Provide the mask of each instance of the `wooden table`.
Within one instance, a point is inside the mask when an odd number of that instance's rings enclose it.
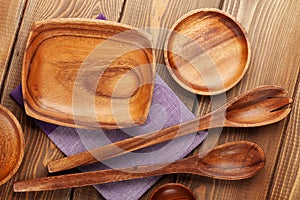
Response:
[[[104,199],[92,186],[72,189],[32,193],[14,193],[12,189],[13,182],[34,177],[41,177],[49,175],[46,168],[47,162],[64,156],[37,126],[9,96],[10,91],[20,83],[21,77],[22,61],[26,42],[31,25],[34,21],[51,18],[64,18],[69,17],[94,18],[100,13],[104,13],[109,20],[116,21],[138,27],[162,27],[169,28],[182,15],[194,9],[205,7],[212,7],[221,9],[232,14],[242,23],[249,35],[253,54],[248,72],[239,84],[226,93],[229,99],[249,89],[266,84],[272,84],[285,87],[294,100],[290,116],[278,123],[264,127],[256,128],[238,129],[224,128],[218,143],[237,140],[247,140],[255,142],[262,146],[267,156],[267,162],[265,168],[256,176],[250,179],[238,181],[223,181],[183,174],[165,176],[141,198],[146,200],[154,189],[167,182],[177,182],[186,185],[193,190],[199,199],[300,199],[300,133],[299,129],[300,113],[300,92],[299,87],[300,75],[300,5],[299,0],[182,0],[78,0],[17,0],[11,1],[1,0],[0,14],[0,71],[1,103],[14,113],[22,125],[26,142],[26,147],[24,160],[19,170],[11,180],[0,187],[0,199],[8,200],[13,199]],[[197,116],[209,112],[211,105],[211,97],[200,96],[196,102],[194,95],[184,90],[174,82],[164,66],[160,66],[157,71],[182,100]],[[163,64],[162,51],[157,51],[157,62]],[[158,42],[163,42],[166,36],[160,33]]]

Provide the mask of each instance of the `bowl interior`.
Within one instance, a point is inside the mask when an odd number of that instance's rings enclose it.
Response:
[[[12,113],[2,106],[0,106],[0,173],[0,185],[1,185],[8,181],[15,173],[18,169],[22,161],[24,153],[24,142],[23,133],[19,124],[15,117],[12,114]]]
[[[215,9],[206,9],[193,11],[187,14],[177,21],[172,28],[172,31],[168,38],[165,49],[165,58],[168,69],[173,77],[181,86],[190,91],[199,94],[206,95],[217,94],[228,90],[238,83],[245,73],[248,67],[250,54],[250,50],[249,43],[244,30],[234,18],[223,12]]]
[[[162,200],[177,199],[194,200],[196,199],[194,195],[188,188],[183,185],[174,183],[169,183],[171,184],[166,184],[160,187],[153,192],[150,198],[152,200]]]
[[[34,26],[28,41],[23,67],[23,95],[25,99],[25,108],[28,115],[43,121],[65,126],[85,128],[96,127],[112,129],[116,128],[127,127],[144,123],[148,114],[152,98],[155,70],[154,57],[149,36],[143,32],[127,26],[107,21],[75,19],[57,19],[39,22]]]

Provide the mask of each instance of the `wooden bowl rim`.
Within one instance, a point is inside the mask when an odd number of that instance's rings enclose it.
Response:
[[[40,114],[36,112],[34,108],[30,108],[26,100],[27,95],[26,94],[27,78],[29,71],[30,67],[30,63],[27,62],[27,58],[29,54],[28,50],[31,45],[31,42],[39,35],[45,31],[49,31],[47,30],[36,31],[44,26],[55,25],[60,25],[64,24],[65,26],[72,25],[77,25],[84,24],[92,26],[94,25],[96,26],[109,25],[113,27],[119,27],[134,31],[139,34],[152,45],[153,40],[151,34],[145,31],[135,27],[117,22],[110,21],[104,20],[93,19],[83,18],[56,18],[54,19],[47,19],[35,22],[32,26],[27,40],[26,47],[24,54],[22,66],[22,92],[24,100],[24,105],[26,114],[37,119],[54,124],[64,126],[76,128],[89,128],[93,129],[96,127],[91,127],[88,125],[78,125],[58,120],[52,117],[45,116]],[[149,113],[153,95],[154,89],[154,83],[156,68],[156,61],[155,52],[153,47],[151,51],[152,59],[151,68],[153,78],[153,82],[150,91],[149,97],[149,101],[145,107],[145,112],[139,121],[136,121],[132,124],[127,125],[122,123],[110,124],[99,122],[101,128],[108,129],[125,128],[142,124],[145,122]],[[34,38],[34,34],[37,34]]]
[[[182,188],[192,195],[195,200],[196,200],[196,197],[194,193],[186,186],[182,184],[178,183],[167,183],[165,184],[164,184],[155,189],[152,193],[149,199],[152,200],[155,194],[160,190],[165,189],[163,188],[168,188],[173,187],[171,188],[175,187],[173,186]]]
[[[179,18],[172,26],[166,38],[166,41],[164,45],[164,57],[167,68],[169,72],[173,78],[180,86],[189,91],[196,94],[203,95],[215,95],[226,92],[227,91],[234,87],[235,85],[239,83],[242,78],[243,78],[249,67],[251,58],[251,47],[247,33],[243,27],[234,16],[228,13],[216,8],[203,8],[199,9],[196,9],[189,12]],[[168,47],[170,38],[172,34],[172,33],[179,24],[185,19],[195,14],[201,12],[215,12],[220,14],[228,18],[234,22],[241,31],[242,32],[247,45],[247,60],[243,71],[237,79],[227,87],[224,88],[220,90],[211,91],[205,92],[207,91],[197,90],[190,87],[184,83],[175,75],[169,62],[168,53]]]
[[[12,178],[19,168],[22,162],[24,157],[25,143],[23,132],[20,124],[16,118],[5,106],[1,105],[0,106],[0,110],[4,112],[6,114],[2,116],[4,117],[12,119],[11,120],[14,124],[17,129],[18,130],[14,133],[18,136],[20,144],[20,150],[18,159],[15,166],[14,167],[10,172],[4,179],[0,180],[0,185],[2,185],[4,184]],[[1,134],[1,130],[0,132]]]
[[[46,19],[37,21],[34,22],[32,26],[29,34],[28,39],[30,38],[30,34],[34,33],[36,30],[42,26],[49,24],[63,24],[67,25],[68,23],[75,24],[80,24],[99,25],[108,25],[120,27],[130,29],[128,30],[133,30],[140,33],[146,37],[147,37],[148,40],[153,41],[151,34],[139,28],[129,25],[117,22],[112,21],[95,19],[85,18],[54,18],[50,19]],[[29,40],[27,40],[26,47],[27,47]]]

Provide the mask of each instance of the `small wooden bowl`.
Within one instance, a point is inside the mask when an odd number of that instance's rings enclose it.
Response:
[[[145,122],[149,111],[154,87],[155,65],[154,51],[152,47],[150,35],[133,27],[113,22],[89,19],[52,19],[35,23],[30,33],[24,58],[22,76],[22,90],[26,113],[31,116],[40,120],[59,125],[83,128],[102,128],[111,129],[134,126]]]
[[[174,183],[170,183],[161,186],[154,191],[151,195],[150,200],[170,200],[170,199],[174,200],[178,199],[191,200],[196,200],[196,198],[192,192],[191,190],[190,190],[185,186],[181,184]]]
[[[217,9],[199,9],[188,13],[182,17],[172,26],[171,31],[167,38],[165,46],[165,61],[168,69],[173,78],[184,88],[194,93],[204,95],[215,95],[227,91],[237,84],[243,77],[249,65],[251,49],[248,39],[244,30],[234,17]]]
[[[6,183],[16,172],[20,166],[23,159],[24,153],[24,144],[25,144],[22,130],[20,125],[18,121],[12,113],[7,109],[4,106],[0,105],[0,162],[0,185]]]

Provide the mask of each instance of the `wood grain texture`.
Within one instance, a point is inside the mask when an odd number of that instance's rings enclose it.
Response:
[[[228,14],[217,9],[198,9],[190,12],[183,16],[173,24],[171,32],[166,40],[164,56],[167,67],[170,73],[177,83],[187,90],[199,95],[213,95],[223,93],[233,87],[242,79],[248,68],[251,55],[250,45],[244,29],[240,25],[235,18]]]
[[[59,176],[44,177],[19,181],[15,183],[13,187],[15,192],[53,190],[74,187],[79,187],[88,185],[114,182],[118,181],[129,180],[153,176],[177,173],[185,173],[225,180],[238,180],[250,178],[255,175],[258,171],[264,167],[266,159],[263,151],[257,144],[246,141],[235,141],[216,146],[211,150],[170,163],[161,163],[152,165],[136,166],[127,168],[102,170],[63,175]]]
[[[151,36],[147,33],[130,26],[108,21],[92,19],[53,19],[36,22],[33,26],[28,40],[24,57],[22,76],[22,91],[26,113],[30,116],[43,121],[63,126],[85,128],[102,128],[111,129],[129,127],[145,123],[149,112],[154,88],[155,66],[155,58],[151,42]]]
[[[0,162],[0,172],[1,170],[0,179],[0,185],[6,183],[17,171],[21,164],[23,160],[24,155],[25,143],[22,129],[18,121],[12,113],[4,106],[0,105]]]
[[[298,82],[295,88],[294,101],[293,106],[293,110],[291,114],[290,119],[294,119],[289,121],[288,125],[283,137],[283,143],[279,151],[279,158],[276,166],[275,173],[269,188],[268,198],[273,199],[288,199],[293,200],[300,199],[300,145],[299,147],[300,141],[300,87],[299,89],[300,73],[298,76]],[[297,35],[300,36],[300,34]]]
[[[120,18],[124,22],[136,26],[155,26],[170,27],[181,16],[191,10],[203,7],[220,7],[236,16],[249,33],[249,37],[252,44],[253,56],[249,70],[243,80],[234,88],[227,93],[230,98],[251,88],[264,84],[274,84],[288,88],[289,93],[300,89],[295,86],[297,77],[299,77],[299,49],[297,45],[299,41],[299,5],[298,0],[285,1],[281,0],[225,0],[220,4],[220,0],[178,1],[169,1],[164,5],[158,0],[149,1],[127,0],[122,19],[120,16],[123,0],[104,1],[72,1],[66,0],[62,1],[28,0],[26,11],[13,55],[10,67],[1,100],[19,119],[25,134],[26,143],[25,158],[20,170],[8,183],[0,187],[0,197],[4,199],[71,199],[81,199],[87,195],[95,194],[94,198],[101,198],[91,186],[89,191],[84,188],[75,189],[74,193],[70,190],[60,190],[53,192],[43,192],[23,194],[13,194],[11,185],[15,181],[35,177],[41,177],[47,175],[45,163],[63,156],[40,130],[9,97],[9,92],[20,83],[21,68],[25,44],[30,27],[35,20],[58,17],[96,17],[102,10],[109,20],[116,21]],[[290,154],[297,150],[297,141],[294,130],[298,131],[297,122],[295,114],[299,113],[299,104],[293,103],[294,115],[290,118],[289,123],[283,122],[270,126],[252,129],[225,129],[219,142],[245,139],[254,141],[261,145],[267,154],[267,161],[266,170],[249,180],[236,182],[219,181],[207,178],[185,175],[178,176],[178,180],[186,185],[194,191],[199,199],[264,199],[272,197],[280,199],[288,198],[297,200],[299,196],[299,169],[288,167],[285,163],[289,162],[293,165],[300,160],[296,155]],[[217,105],[219,95],[214,98],[199,96],[199,103],[193,104],[194,95],[180,88],[171,78],[163,66],[158,71],[189,108],[194,110],[197,114],[202,115],[210,111],[213,106],[209,101],[213,100]],[[175,181],[172,176],[167,176],[149,190],[142,199],[148,199],[149,195],[157,186],[170,181]],[[272,175],[276,166],[281,166],[280,170],[276,170],[272,186],[268,189],[272,179]],[[289,152],[276,160],[282,142],[282,151]],[[166,34],[156,33],[158,37],[164,39]],[[157,60],[163,63],[162,54],[160,53]],[[8,9],[3,6],[3,13],[7,13]],[[1,0],[2,5],[8,5],[6,1]],[[288,171],[283,178],[284,168]],[[284,137],[285,132],[291,136]],[[290,149],[291,143],[295,150]],[[13,14],[16,10],[10,9]],[[18,9],[18,5],[12,7]],[[8,22],[12,28],[12,23]]]
[[[192,110],[194,109],[194,104],[198,105],[197,104],[197,97],[193,94],[187,91],[178,85],[172,78],[167,70],[164,62],[163,53],[163,48],[168,31],[160,30],[163,28],[170,29],[174,22],[182,16],[192,10],[202,8],[208,7],[213,8],[218,8],[220,4],[221,0],[196,0],[198,1],[190,0],[181,1],[173,0],[146,0],[142,3],[138,0],[127,0],[124,9],[123,15],[120,22],[127,24],[138,27],[159,27],[159,29],[153,29],[151,32],[153,39],[153,45],[157,48],[156,53],[156,71],[171,88],[186,106]],[[149,196],[155,187],[164,183],[173,181],[173,176],[167,176],[162,179],[147,192],[141,199],[149,199]],[[206,101],[209,102],[209,97]]]
[[[161,200],[176,199],[195,200],[196,200],[196,198],[192,191],[184,185],[175,183],[168,183],[170,184],[166,184],[156,189],[152,194],[150,198],[150,200]]]
[[[246,75],[239,84],[227,93],[229,97],[234,96],[248,89],[265,84],[274,84],[286,88],[289,92],[289,94],[293,94],[299,73],[299,68],[300,62],[297,44],[299,40],[299,32],[297,31],[299,24],[296,19],[299,15],[299,6],[297,1],[262,1],[258,0],[254,1],[237,1],[225,0],[222,4],[222,9],[234,15],[245,27],[248,33],[252,49],[252,60]],[[180,176],[179,179],[181,183],[187,184],[197,192],[199,198],[214,199],[271,199],[268,195],[269,185],[272,180],[273,172],[277,164],[277,156],[280,152],[280,147],[289,117],[285,121],[264,127],[252,129],[224,129],[221,137],[219,143],[240,139],[254,141],[261,145],[265,151],[267,156],[267,163],[265,169],[255,177],[246,181],[234,182],[228,182],[205,179],[201,179],[191,176]],[[204,99],[200,98],[199,114],[204,113],[207,107],[202,105]],[[292,109],[297,109],[294,104]],[[283,188],[288,186],[281,185]]]
[[[174,22],[182,16],[190,11],[201,8],[208,7],[218,7],[220,2],[219,0],[208,1],[204,0],[197,1],[187,0],[189,1],[162,0],[144,1],[142,5],[138,0],[127,0],[124,10],[124,14],[120,22],[138,27],[144,28],[151,32],[153,39],[153,43],[156,48],[157,66],[157,72],[188,107],[192,109],[196,99],[195,95],[187,91],[178,85],[172,78],[166,68],[164,61],[163,54],[163,50],[167,35],[170,29]]]
[[[86,200],[84,199],[93,200],[99,200],[104,199],[101,195],[94,187],[90,186],[85,186],[87,187],[82,187],[74,189],[73,192],[73,199],[76,200]]]
[[[292,102],[292,98],[285,97],[286,91],[280,87],[270,86],[262,86],[248,91],[234,98],[219,108],[205,115],[177,125],[172,126],[156,131],[133,137],[87,151],[57,160],[49,162],[48,166],[49,172],[57,172],[92,163],[105,160],[112,158],[147,147],[164,142],[196,132],[219,127],[252,127],[261,126],[274,123],[283,119],[290,113],[290,108],[284,109],[281,108]]]
[[[32,25],[35,21],[52,18],[67,17],[94,18],[102,11],[110,20],[115,21],[119,19],[123,3],[123,0],[107,1],[100,1],[96,0],[90,1],[83,1],[79,0],[75,1],[71,0],[56,1],[38,0],[28,0],[26,8],[14,51],[12,53],[12,60],[8,72],[3,92],[1,95],[1,104],[3,104],[12,111],[20,122],[23,128],[26,146],[24,160],[19,170],[11,180],[1,187],[0,199],[26,199],[30,200],[35,199],[39,200],[42,199],[51,199],[55,200],[60,199],[70,199],[73,193],[70,189],[48,192],[43,192],[23,194],[19,194],[13,193],[12,186],[13,182],[27,178],[47,176],[48,173],[46,167],[47,161],[63,157],[63,155],[31,119],[27,117],[22,109],[10,98],[9,94],[21,81],[21,74],[23,57],[26,43],[29,32]],[[2,22],[12,24],[10,20],[6,21],[6,17],[0,20]],[[5,1],[1,1],[2,6],[8,3]],[[14,9],[18,8],[14,1]],[[19,13],[18,18],[23,16]],[[101,195],[98,195],[101,200]],[[91,187],[92,190],[96,191]]]
[[[5,1],[1,0],[0,15],[0,49],[0,87],[3,87],[2,86],[9,63],[10,56],[13,49],[14,44],[17,33],[25,4],[26,0],[9,1]]]
[[[300,145],[299,147],[300,141],[300,118],[300,63],[300,53],[299,44],[298,46],[294,43],[299,43],[300,39],[300,21],[295,19],[300,19],[300,6],[298,2],[291,2],[291,4],[288,11],[295,14],[294,18],[286,13],[285,17],[289,19],[285,22],[290,28],[290,32],[289,37],[286,41],[287,49],[288,53],[292,53],[289,61],[287,57],[285,61],[294,65],[294,73],[298,75],[297,83],[294,87],[294,91],[293,100],[294,98],[293,108],[288,125],[284,131],[282,138],[282,144],[279,150],[278,158],[275,171],[269,187],[269,192],[267,198],[274,199],[288,199],[292,200],[296,199],[300,199]]]

